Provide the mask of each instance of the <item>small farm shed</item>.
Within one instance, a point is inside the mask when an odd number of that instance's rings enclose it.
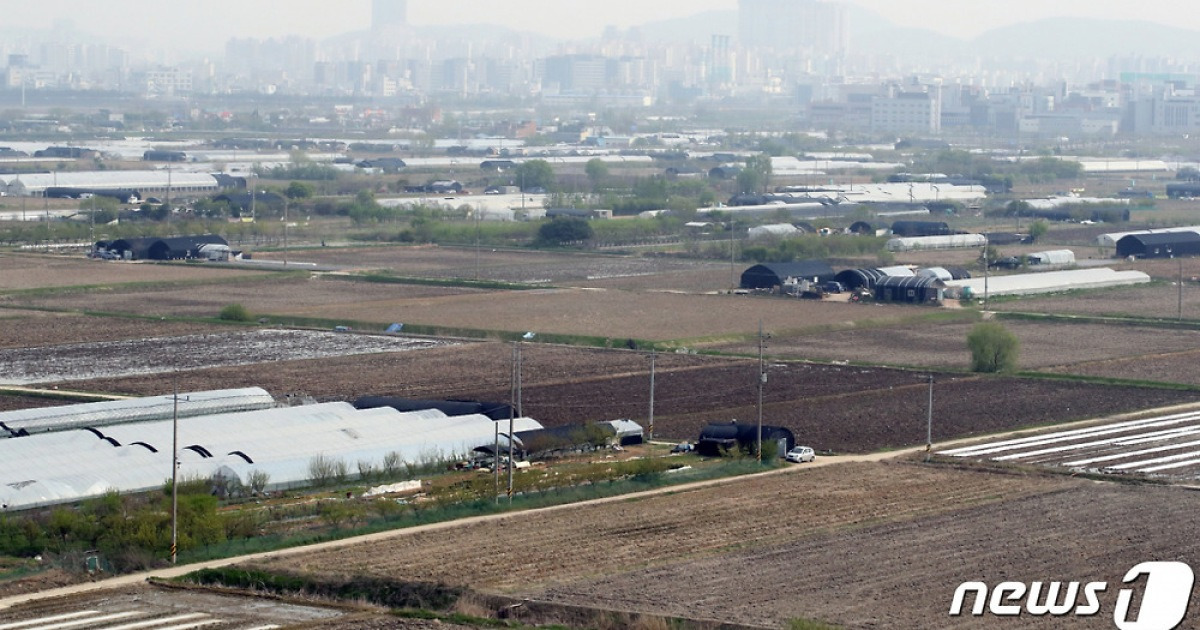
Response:
[[[1120,239],[1116,245],[1116,252],[1119,257],[1125,257],[1132,256],[1140,258],[1168,258],[1184,256],[1194,256],[1200,254],[1200,233],[1190,232],[1183,232],[1142,234],[1131,234]]]
[[[594,450],[616,442],[617,431],[611,424],[603,422],[588,424],[577,424],[515,432],[516,443],[521,445],[526,458],[544,457],[556,454]]]
[[[773,224],[751,227],[748,231],[748,239],[752,241],[770,238],[785,238],[793,236],[799,236],[805,232],[791,224],[785,223],[780,224]]]
[[[1076,259],[1073,251],[1066,249],[1031,253],[1026,256],[1030,264],[1041,265],[1070,265],[1075,264]]]
[[[940,278],[924,276],[902,277],[888,276],[877,281],[874,288],[874,293],[876,301],[898,302],[919,304],[938,303],[942,301],[946,286]]]
[[[833,280],[836,274],[832,268],[824,261],[809,260],[785,263],[762,263],[754,266],[744,271],[741,277],[740,287],[746,289],[769,289],[783,285],[790,279],[803,279],[818,283]]]
[[[697,451],[700,455],[711,456],[719,456],[737,449],[753,451],[758,441],[758,424],[742,424],[734,422],[710,424],[702,430],[697,445]],[[780,457],[795,446],[795,437],[791,430],[782,427],[762,425],[762,439],[764,443],[774,441],[777,445],[777,451]]]

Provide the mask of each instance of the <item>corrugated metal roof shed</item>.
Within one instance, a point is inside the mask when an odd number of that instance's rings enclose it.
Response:
[[[174,411],[174,400],[171,395],[77,404],[0,412],[0,439],[15,435],[67,430],[86,427],[98,427],[122,423],[144,422],[171,418]],[[275,401],[269,393],[258,387],[180,393],[178,403],[178,416],[182,418],[202,415],[268,409],[274,406]]]

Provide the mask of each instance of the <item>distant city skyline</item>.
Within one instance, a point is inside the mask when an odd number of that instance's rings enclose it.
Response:
[[[291,35],[320,39],[371,28],[372,8],[371,0],[209,0],[205,2],[175,0],[168,4],[144,0],[111,0],[101,3],[78,0],[44,0],[38,3],[10,3],[5,8],[6,28],[47,28],[67,19],[80,31],[111,40],[137,41],[155,47],[218,52],[230,37],[276,38]],[[737,0],[604,0],[508,0],[504,3],[479,0],[408,0],[408,22],[418,28],[424,25],[492,24],[564,39],[598,37],[609,24],[622,28],[715,10],[737,10]],[[1089,17],[1114,20],[1144,20],[1184,28],[1200,28],[1200,6],[1165,0],[1054,0],[964,0],[950,5],[943,0],[845,0],[846,4],[861,6],[900,26],[927,29],[947,35],[969,38],[996,27],[1053,17]]]

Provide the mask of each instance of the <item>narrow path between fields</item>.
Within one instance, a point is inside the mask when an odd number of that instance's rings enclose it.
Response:
[[[133,398],[133,396],[81,392],[77,391],[61,390],[53,388],[39,388],[11,385],[0,386],[0,394],[13,395],[27,395],[44,396],[62,399],[74,399],[92,401],[123,400]]]
[[[546,507],[466,518],[369,534],[332,541],[142,572],[0,599],[0,610],[22,603],[140,584],[150,578],[170,579],[203,569],[214,568],[258,560],[270,559],[379,541],[426,532],[443,530],[470,524],[526,517],[550,512],[637,499],[719,485],[735,483],[748,479],[771,475],[801,473],[812,468],[851,463],[876,462],[922,453],[927,449],[923,446],[858,455],[824,456],[808,464],[790,465],[760,473],[693,482],[644,491]],[[1103,422],[1114,422],[1149,415],[1176,413],[1200,409],[1200,402],[1134,412],[1035,429],[1024,429],[942,442],[935,445],[936,450],[987,440],[1010,437],[1043,430],[1063,430]]]

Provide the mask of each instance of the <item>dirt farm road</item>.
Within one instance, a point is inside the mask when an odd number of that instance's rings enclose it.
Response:
[[[583,506],[604,504],[724,484],[736,483],[747,478],[783,474],[800,474],[813,468],[850,463],[876,462],[922,453],[925,447],[858,455],[832,456],[821,457],[808,464],[786,466],[761,473],[693,482],[645,491],[521,511],[487,515],[381,532],[321,543],[142,572],[0,599],[0,610],[28,602],[63,597],[139,584],[151,578],[168,579],[178,577],[197,570],[227,566],[251,561],[269,559],[381,541],[426,532],[444,530],[469,524],[520,518],[554,511],[576,509]],[[1062,430],[1103,422],[1112,422],[1156,414],[1176,413],[1200,409],[1200,404],[1187,404],[1087,420],[1055,426],[1054,430]],[[979,436],[940,443],[934,446],[939,449],[991,439],[1003,438],[1028,433],[1032,430],[1022,430],[987,436]]]

